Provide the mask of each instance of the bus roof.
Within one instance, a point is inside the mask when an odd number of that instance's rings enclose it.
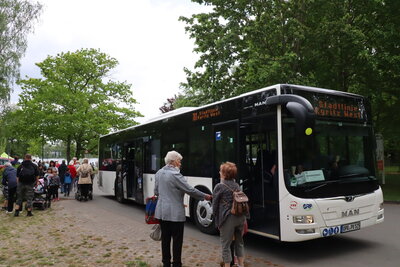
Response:
[[[354,97],[362,97],[361,95],[329,89],[315,87],[298,85],[288,84],[277,84],[270,86],[266,87],[247,92],[237,96],[225,99],[208,104],[202,106],[196,107],[182,107],[172,111],[164,113],[159,116],[152,118],[145,122],[138,125],[133,126],[123,129],[104,135],[99,137],[103,137],[131,129],[158,121],[166,119],[182,114],[194,111],[195,110],[202,109],[211,106],[243,97],[278,88],[279,87],[295,87],[305,91],[316,92],[339,95]]]

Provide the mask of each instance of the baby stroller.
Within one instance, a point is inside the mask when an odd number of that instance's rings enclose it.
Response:
[[[42,178],[40,179],[39,180],[39,184],[35,185],[34,188],[34,197],[32,203],[33,207],[36,207],[42,210],[44,210],[51,207],[50,195],[49,194],[46,179]]]
[[[81,185],[76,183],[77,189],[75,193],[75,199],[79,201],[80,201],[84,200],[84,196],[82,194],[81,189]],[[89,186],[88,195],[88,199],[91,200],[93,199],[93,184],[90,184]]]

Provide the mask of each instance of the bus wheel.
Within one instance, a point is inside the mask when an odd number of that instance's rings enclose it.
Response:
[[[217,231],[214,226],[214,222],[213,219],[211,202],[206,200],[195,200],[193,211],[194,219],[196,224],[200,231],[209,234],[215,234],[218,232]]]
[[[116,199],[118,202],[123,203],[124,201],[123,191],[123,187],[122,180],[120,176],[117,176],[117,178],[115,186],[115,195]]]

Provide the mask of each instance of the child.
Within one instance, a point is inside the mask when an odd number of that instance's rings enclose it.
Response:
[[[70,173],[70,170],[68,169],[67,168],[64,176],[64,196],[69,196],[70,192],[70,188],[72,181],[72,177]]]
[[[51,199],[53,199],[53,201],[58,201],[59,199],[58,194],[58,190],[60,183],[60,177],[59,177],[56,169],[54,168],[52,168],[52,175],[49,181],[49,183]]]

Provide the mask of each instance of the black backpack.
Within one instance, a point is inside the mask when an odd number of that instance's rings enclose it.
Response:
[[[23,164],[25,165],[21,165],[21,169],[19,175],[19,181],[22,183],[32,183],[36,180],[35,173],[35,168],[33,164]]]

